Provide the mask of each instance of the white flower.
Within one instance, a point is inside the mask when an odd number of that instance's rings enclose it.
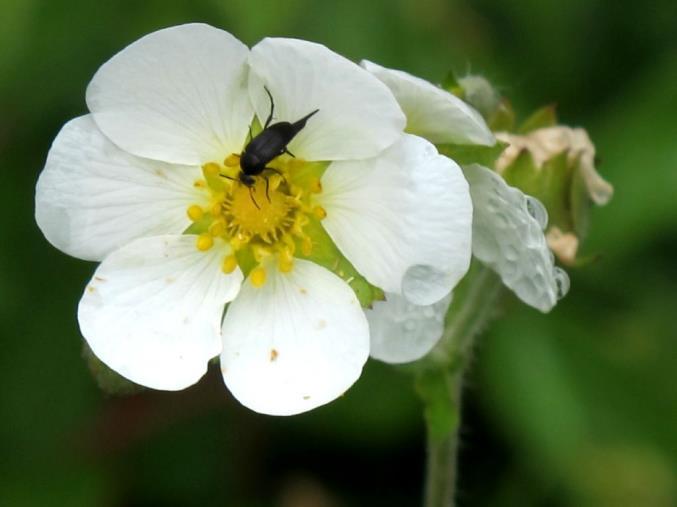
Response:
[[[539,201],[506,184],[498,174],[477,164],[462,168],[469,183],[473,206],[473,228],[472,251],[477,258],[499,274],[503,282],[524,302],[544,312],[549,311],[568,290],[569,282],[565,272],[554,266],[554,257],[548,246],[543,231],[547,223],[547,213]],[[438,143],[493,145],[496,140],[479,113],[460,99],[433,84],[401,71],[386,68],[363,60],[362,65],[390,88],[407,117],[407,131]],[[393,363],[413,361],[429,352],[442,335],[442,321],[450,303],[450,298],[431,305],[415,305],[388,295],[386,302],[377,302],[368,316],[372,335],[372,356]]]
[[[466,182],[459,167],[422,138],[403,133],[405,118],[388,88],[366,71],[320,45],[294,39],[265,39],[250,50],[229,34],[206,25],[192,24],[155,31],[124,49],[99,69],[86,91],[90,114],[67,123],[54,141],[36,190],[36,220],[48,240],[67,254],[101,262],[80,301],[78,316],[82,333],[96,355],[111,368],[139,384],[159,389],[183,389],[200,379],[211,359],[219,354],[225,383],[236,398],[255,411],[272,414],[294,414],[322,405],[342,394],[359,376],[369,353],[369,325],[352,287],[372,285],[422,306],[443,299],[469,268],[472,206]],[[250,126],[264,124],[271,107],[266,88],[275,100],[274,122],[293,121],[320,109],[287,147],[294,156],[281,155],[267,165],[275,169],[248,187],[238,181],[239,155],[248,141]]]

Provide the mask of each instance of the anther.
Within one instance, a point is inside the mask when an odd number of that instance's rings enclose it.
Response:
[[[205,176],[217,176],[220,172],[220,166],[214,162],[210,162],[203,165],[202,168],[204,172]]]
[[[235,167],[239,166],[240,162],[240,155],[234,154],[232,154],[227,157],[226,157],[224,161],[224,165],[228,167]]]
[[[313,213],[315,217],[321,220],[325,218],[326,218],[327,214],[326,210],[320,206],[316,206],[313,210]]]
[[[280,185],[284,179],[281,175],[277,174],[274,174],[269,177],[270,182],[270,186],[271,190],[275,191]]]
[[[233,272],[238,266],[238,262],[236,256],[231,254],[225,257],[222,266],[222,270],[225,274],[229,274]]]
[[[211,235],[207,234],[202,234],[197,237],[196,246],[198,250],[202,251],[206,251],[210,249],[213,245],[213,239]]]
[[[249,277],[252,285],[257,288],[261,287],[265,284],[266,278],[266,272],[264,267],[258,266],[252,270]]]
[[[270,256],[272,252],[271,253],[270,247],[258,244],[252,244],[251,247],[253,256],[257,262],[261,263],[262,261]]]
[[[226,228],[225,223],[221,220],[216,220],[209,226],[208,230],[209,234],[214,237],[223,237],[226,233]]]
[[[306,236],[302,239],[301,244],[301,251],[304,256],[309,256],[312,252],[313,245],[312,242],[311,238],[307,236]]]
[[[204,212],[202,208],[198,205],[190,205],[187,210],[187,214],[191,221],[195,222],[199,220],[204,216]]]
[[[293,267],[293,257],[291,252],[287,248],[280,251],[278,259],[278,267],[281,272],[286,273],[290,272]]]
[[[251,238],[241,233],[237,233],[235,236],[231,237],[230,242],[230,246],[236,251],[240,249],[249,242]]]
[[[309,184],[309,188],[310,192],[315,193],[321,193],[322,191],[322,184],[320,179],[318,178],[313,178]]]
[[[215,202],[211,207],[211,214],[216,217],[220,215],[222,210],[222,203],[220,202]]]

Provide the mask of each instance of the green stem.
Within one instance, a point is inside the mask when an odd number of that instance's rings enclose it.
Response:
[[[459,412],[459,418],[453,421],[453,425],[444,437],[440,438],[431,426],[427,426],[427,465],[425,491],[425,507],[449,507],[454,505],[455,491],[457,476],[458,428],[460,424],[461,374],[448,377],[450,384],[450,407],[454,407]]]
[[[454,506],[457,472],[458,431],[460,427],[463,377],[470,361],[474,342],[476,338],[496,313],[498,300],[502,292],[502,285],[499,278],[489,269],[475,262],[464,280],[455,291],[454,300],[447,314],[442,339],[428,357],[427,363],[418,380],[418,388],[424,402],[427,427],[427,469],[424,507],[450,507]]]

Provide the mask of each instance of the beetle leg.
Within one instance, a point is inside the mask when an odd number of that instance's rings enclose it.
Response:
[[[270,99],[271,107],[269,115],[266,121],[264,126],[264,130],[268,127],[273,117],[274,109],[274,102],[272,96],[270,92],[266,86],[264,86],[264,89],[268,95],[269,99]]]
[[[260,207],[256,201],[253,194],[253,188],[252,186],[248,186],[249,192],[250,197],[256,208],[260,210]]]
[[[294,154],[289,151],[287,147],[285,147],[283,151],[283,153],[285,153],[291,156],[292,157],[296,158]]]
[[[267,177],[263,176],[263,178],[265,181],[265,191],[266,197],[269,203],[271,202],[269,195],[269,181]]]
[[[287,181],[283,173],[280,171],[274,168],[270,167],[265,167],[264,170],[268,170],[280,175],[285,182]]]

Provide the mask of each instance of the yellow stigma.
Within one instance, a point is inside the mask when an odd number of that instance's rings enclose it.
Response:
[[[251,271],[250,276],[250,280],[253,286],[257,288],[261,287],[265,284],[266,278],[266,273],[265,268],[259,265]]]
[[[240,180],[240,155],[233,154],[226,157],[222,163],[209,162],[202,165],[205,186],[209,194],[209,204],[203,207],[195,205],[189,207],[187,213],[193,223],[191,232],[197,234],[196,246],[199,251],[206,251],[213,247],[216,238],[220,238],[232,249],[222,259],[222,271],[227,274],[232,273],[239,267],[254,287],[262,287],[266,281],[266,269],[277,269],[284,274],[293,270],[295,256],[311,256],[314,244],[309,235],[307,226],[314,220],[326,217],[326,210],[314,204],[318,194],[322,192],[320,178],[326,164],[309,164],[302,160],[285,155],[275,158],[261,174],[253,177],[253,184],[247,185]]]
[[[230,217],[229,221],[232,227],[257,235],[264,239],[271,238],[275,239],[290,222],[290,206],[289,197],[283,193],[272,189],[268,183],[268,192],[266,192],[266,181],[262,178],[257,178],[255,185],[248,187],[244,185],[236,185],[231,194],[230,199],[225,202],[226,214]]]

